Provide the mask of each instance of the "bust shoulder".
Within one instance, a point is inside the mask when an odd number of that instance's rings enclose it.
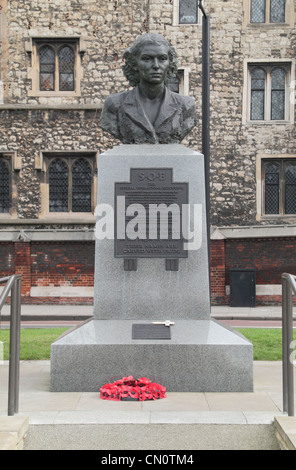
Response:
[[[104,106],[107,109],[114,108],[118,109],[116,108],[120,107],[123,101],[130,92],[128,91],[126,92],[124,92],[112,94],[107,97],[105,101]]]
[[[178,105],[183,106],[186,108],[191,108],[193,105],[195,108],[195,100],[191,96],[183,95],[179,94],[175,92],[169,91],[170,94],[172,98]]]

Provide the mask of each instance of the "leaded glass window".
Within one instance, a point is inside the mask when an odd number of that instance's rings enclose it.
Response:
[[[91,212],[91,199],[92,177],[92,173],[91,168],[89,164],[85,159],[81,158],[81,159],[75,161],[72,168],[72,212]]]
[[[182,88],[182,84],[184,87],[184,70],[178,70],[178,72],[175,77],[171,78],[168,83],[167,86],[170,90],[176,93],[181,93],[180,88]]]
[[[266,166],[265,171],[265,214],[279,214],[279,165],[275,163],[271,163]]]
[[[267,215],[287,215],[296,214],[296,160],[292,159],[272,159],[271,161],[263,160],[263,172],[264,194],[264,213]]]
[[[179,0],[179,23],[182,24],[194,24],[198,22],[198,4],[197,0]]]
[[[266,0],[251,0],[251,23],[263,23],[265,22],[266,12]]]
[[[93,212],[92,200],[94,157],[82,157],[66,156],[49,159],[48,179],[49,189],[49,212]]]
[[[261,68],[254,68],[251,74],[251,120],[264,120],[265,96],[265,82],[266,76],[265,71]]]
[[[288,214],[296,214],[296,163],[287,163],[285,167],[285,213]]]
[[[66,46],[61,48],[58,55],[59,69],[59,87],[60,91],[74,91],[74,53],[72,47]]]
[[[0,157],[0,213],[9,213],[10,209],[10,173],[7,165],[4,160]]]
[[[281,68],[276,68],[271,71],[271,120],[285,120],[285,90],[286,72]]]
[[[285,10],[286,8],[286,0],[250,0],[251,4],[250,5],[250,23],[284,23],[286,14]]]
[[[67,44],[61,44],[61,42],[54,40],[47,44],[40,40],[37,41],[37,46],[39,57],[39,61],[40,91],[67,92],[75,90],[75,55],[77,47],[77,42],[71,41]]]
[[[49,168],[49,212],[68,212],[68,167],[66,163],[61,159],[55,159],[51,164]]]
[[[270,0],[270,22],[272,23],[276,23],[285,22],[285,10],[286,0]]]
[[[55,84],[55,54],[53,49],[49,46],[44,46],[40,48],[39,58],[40,56],[40,89],[43,91],[50,91],[54,90]]]
[[[287,89],[291,72],[291,66],[286,63],[277,64],[275,63],[267,64],[249,64],[249,119],[260,121],[282,121],[289,120],[290,112],[289,104],[287,98]]]

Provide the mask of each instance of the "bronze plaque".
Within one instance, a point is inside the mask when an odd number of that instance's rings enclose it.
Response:
[[[188,209],[188,183],[173,182],[173,168],[136,168],[130,170],[130,182],[115,183],[115,257],[128,258],[163,258],[168,259],[187,258],[188,252],[184,248],[184,242],[182,222],[183,211]]]
[[[161,324],[132,324],[132,339],[151,339],[156,340],[167,339],[171,339],[171,333],[170,326],[166,326]]]

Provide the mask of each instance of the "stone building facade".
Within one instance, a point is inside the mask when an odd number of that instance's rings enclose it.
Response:
[[[136,37],[145,32],[160,32],[175,46],[179,59],[179,92],[195,97],[199,123],[182,144],[201,152],[202,98],[202,36],[201,13],[196,11],[196,2],[145,0],[0,0],[0,184],[0,276],[16,272],[23,275],[22,291],[24,303],[91,303],[93,294],[94,234],[97,172],[96,167],[100,153],[120,143],[100,129],[100,114],[105,98],[112,93],[127,90],[128,84],[121,69],[125,50]],[[204,7],[210,18],[211,31],[210,98],[211,102],[210,145],[211,272],[213,304],[231,303],[230,280],[232,270],[255,270],[257,304],[280,303],[281,272],[296,274],[296,166],[295,129],[295,12],[296,0],[203,0]],[[69,185],[62,210],[53,207],[50,178],[54,163],[57,172],[61,163],[67,175]],[[85,171],[85,181],[89,182],[89,195],[81,195],[76,176],[82,167]],[[84,201],[81,207],[74,205],[78,194]]]

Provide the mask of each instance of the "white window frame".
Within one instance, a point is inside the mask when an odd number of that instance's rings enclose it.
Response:
[[[180,73],[179,90],[179,94],[188,96],[189,94],[189,79],[190,67],[179,67],[178,69],[178,73]]]
[[[31,66],[28,70],[28,78],[32,80],[32,86],[28,93],[28,96],[41,97],[76,97],[81,95],[81,90],[80,83],[83,76],[83,70],[81,62],[81,56],[85,51],[85,42],[78,37],[34,37],[26,41],[25,47],[27,53],[31,55]],[[74,68],[74,79],[75,87],[73,91],[60,91],[58,88],[58,75],[56,78],[56,89],[49,91],[40,90],[40,67],[38,49],[41,43],[44,45],[49,45],[53,42],[58,42],[65,45],[69,44],[74,50],[75,59]]]
[[[43,173],[43,176],[40,176],[41,207],[41,212],[38,217],[45,220],[47,219],[56,220],[64,220],[66,223],[68,219],[79,220],[82,216],[88,218],[91,223],[94,219],[97,199],[97,167],[98,153],[92,150],[86,151],[51,151],[41,150],[39,156],[35,160],[35,169]],[[86,158],[94,157],[93,170],[92,193],[92,198],[91,202],[92,210],[91,212],[49,212],[49,195],[48,172],[50,164],[55,158],[69,159],[69,157],[76,161],[79,157]]]
[[[201,25],[202,21],[202,13],[199,8],[198,10],[198,19],[197,23],[179,23],[179,4],[180,0],[173,0],[173,26],[196,26]]]
[[[293,84],[295,80],[295,59],[283,59],[245,59],[244,64],[244,78],[243,101],[243,124],[256,125],[261,125],[294,124],[294,114],[295,100],[293,92],[294,91]],[[264,120],[251,120],[250,116],[251,106],[251,66],[260,66],[268,68],[275,67],[286,67],[287,69],[286,81],[285,112],[285,120],[271,120],[271,83],[270,76],[267,78],[265,92],[265,116]]]
[[[296,159],[296,155],[286,154],[257,154],[256,159],[256,207],[257,211],[256,218],[257,221],[265,220],[280,219],[289,219],[289,222],[296,221],[296,214],[264,214],[264,200],[265,202],[264,188],[263,160],[290,160],[288,159],[294,160]]]
[[[243,27],[249,27],[260,28],[265,27],[269,28],[288,27],[294,27],[295,21],[294,0],[286,0],[285,17],[285,23],[270,23],[270,0],[266,0],[266,21],[263,23],[251,23],[251,0],[243,0],[244,18],[243,23]]]

